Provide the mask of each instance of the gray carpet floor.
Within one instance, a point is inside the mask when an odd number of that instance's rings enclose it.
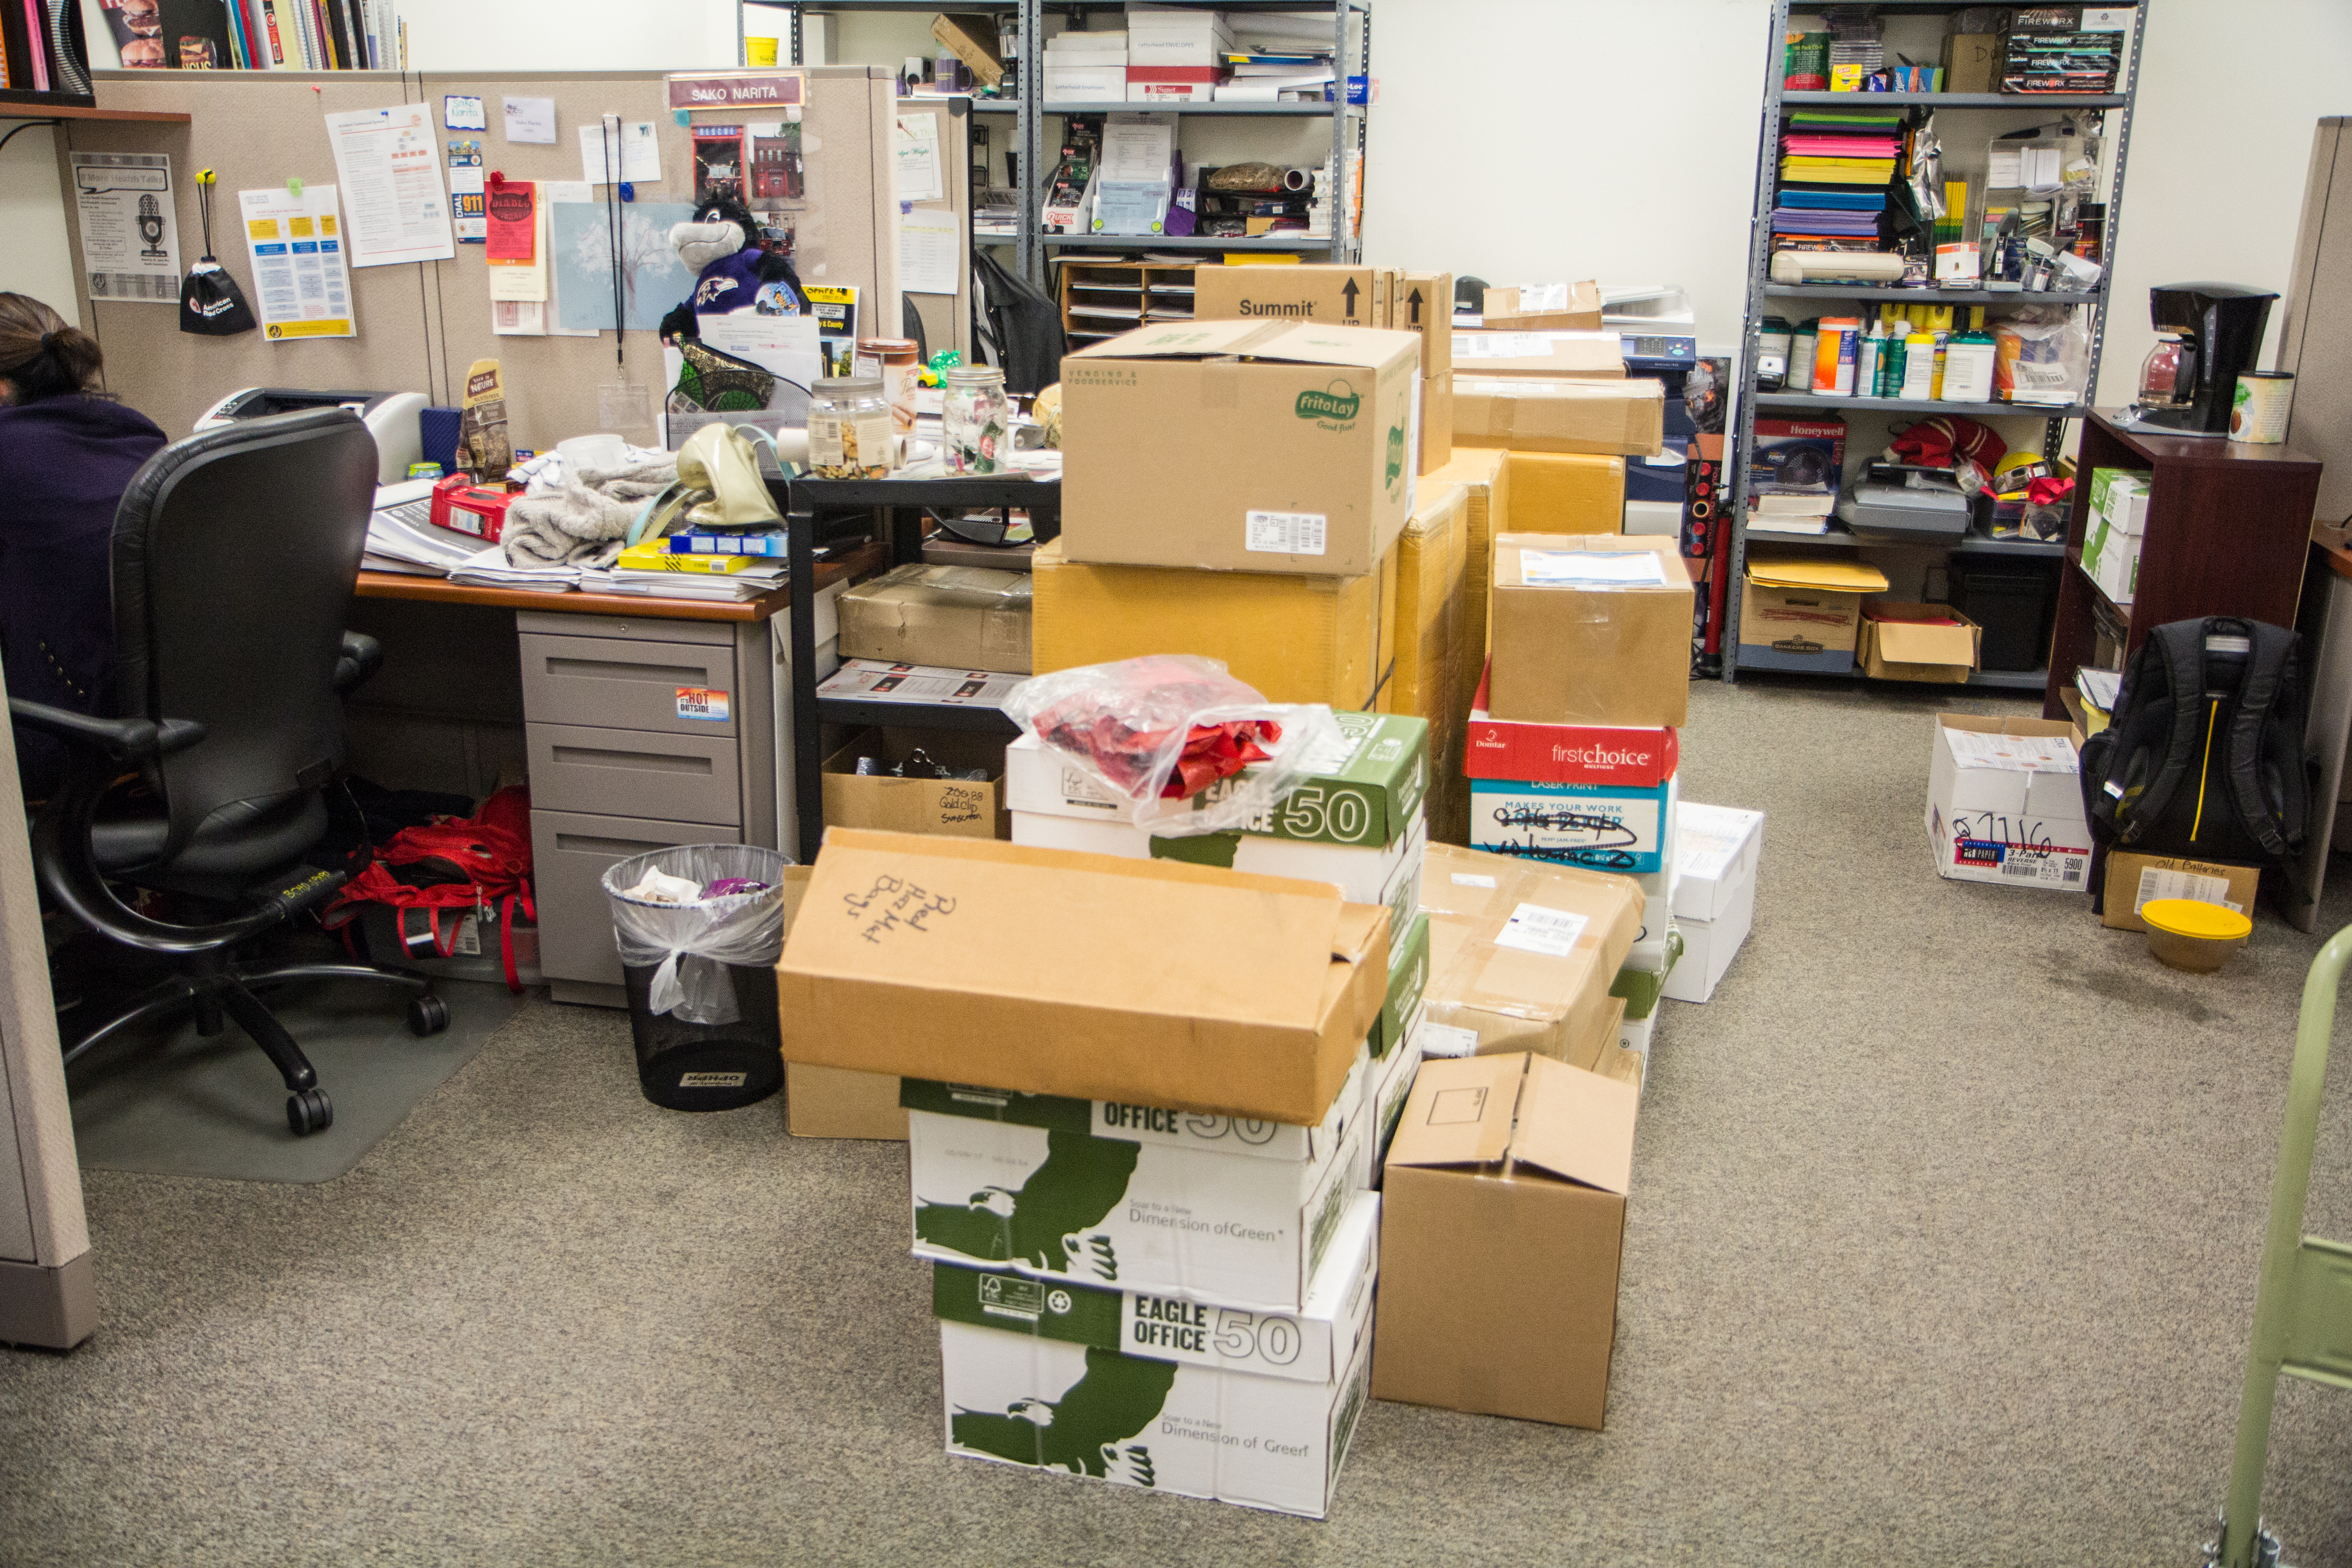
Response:
[[[85,1563],[1629,1563],[2190,1564],[2224,1486],[2298,990],[2316,942],[2265,917],[2251,951],[2220,978],[2173,974],[2065,896],[1938,881],[1921,826],[1932,699],[1759,683],[1697,690],[1685,754],[1687,795],[1769,812],[1755,931],[1713,1004],[1665,1015],[1640,1128],[1608,1430],[1599,1435],[1376,1403],[1364,1416],[1331,1519],[1321,1524],[945,1458],[925,1274],[909,1259],[903,1150],[789,1140],[778,1104],[705,1118],[659,1112],[637,1097],[622,1019],[534,1002],[345,1177],[311,1187],[89,1173],[103,1328],[71,1356],[0,1353],[0,1562]],[[2267,1508],[2297,1565],[2352,1563],[2352,1395],[2289,1383],[2278,1416]],[[2352,1237],[2352,1089],[2328,1115],[2309,1228]],[[2342,876],[2328,925],[2352,919],[2352,875]],[[1953,701],[1980,711],[2027,711],[2006,699]]]

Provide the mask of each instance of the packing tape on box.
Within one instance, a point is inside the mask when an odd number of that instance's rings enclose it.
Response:
[[[1243,361],[1236,357],[1204,360],[1201,364],[1200,404],[1204,410],[1223,411],[1238,410],[1241,403]]]

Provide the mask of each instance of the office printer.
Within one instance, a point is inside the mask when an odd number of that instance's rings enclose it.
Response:
[[[289,388],[254,387],[230,394],[196,420],[194,429],[203,431],[239,420],[323,407],[348,406],[359,415],[375,441],[379,456],[378,486],[397,484],[407,480],[410,465],[423,459],[420,416],[428,404],[424,394],[406,392],[324,391]]]

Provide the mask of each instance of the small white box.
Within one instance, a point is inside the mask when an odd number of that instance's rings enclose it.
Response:
[[[1417,1005],[1399,1044],[1384,1058],[1373,1062],[1368,1078],[1362,1123],[1371,1172],[1367,1185],[1378,1188],[1381,1167],[1403,1111],[1421,1058],[1421,1026],[1425,1018],[1425,1006]]]
[[[1124,101],[1126,97],[1126,78],[1124,66],[1087,68],[1056,69],[1049,66],[1044,73],[1045,96],[1048,101],[1070,102]]]
[[[1672,893],[1672,911],[1685,922],[1714,920],[1727,908],[1743,883],[1754,880],[1759,861],[1763,813],[1685,802],[1677,806],[1676,881]]]
[[[2087,888],[2092,839],[2084,815],[2074,729],[2063,722],[1940,713],[1937,722],[1925,818],[1939,874],[1948,879],[2081,892]]]
[[[1680,921],[1677,927],[1683,941],[1682,956],[1667,974],[1662,994],[1667,999],[1694,1004],[1707,1003],[1751,927],[1757,883],[1752,874],[1733,893],[1730,900],[1711,921]]]

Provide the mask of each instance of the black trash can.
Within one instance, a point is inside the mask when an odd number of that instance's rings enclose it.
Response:
[[[1954,607],[1981,626],[1980,667],[1987,671],[2025,672],[2042,668],[2047,661],[2058,589],[2056,570],[2031,562],[1991,564],[1955,558],[1949,568],[1950,599]]]
[[[778,851],[738,845],[703,845],[658,850],[618,862],[604,875],[623,965],[642,1093],[655,1104],[678,1110],[707,1111],[741,1108],[773,1095],[783,1084],[774,969],[782,943],[782,868],[793,863]],[[766,884],[762,890],[661,904],[630,895],[653,871],[704,888],[727,878]]]

